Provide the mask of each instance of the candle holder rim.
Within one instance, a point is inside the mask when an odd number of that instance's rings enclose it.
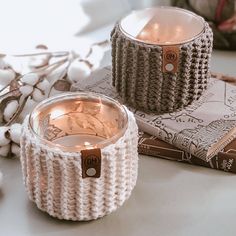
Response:
[[[118,26],[123,33],[129,38],[135,41],[146,44],[147,45],[166,46],[176,46],[185,44],[190,42],[196,39],[204,32],[205,28],[205,21],[203,17],[193,12],[186,9],[181,8],[173,6],[156,6],[154,7],[150,7],[139,9],[133,10],[121,18],[118,22]],[[181,11],[191,15],[201,20],[203,25],[202,30],[198,33],[192,37],[186,40],[176,43],[158,43],[147,41],[149,42],[139,39],[138,39],[130,34],[125,30],[122,28],[121,23],[124,19],[135,12],[139,12],[148,10],[152,10],[155,9],[173,9]]]
[[[45,144],[46,144],[50,147],[51,147],[70,153],[76,153],[82,150],[87,149],[95,149],[94,145],[86,145],[86,149],[81,146],[81,148],[75,147],[66,146],[59,144],[54,143],[44,138],[36,132],[32,126],[31,122],[33,118],[32,117],[33,113],[37,111],[40,107],[55,100],[55,102],[64,97],[68,99],[75,97],[80,97],[82,96],[87,97],[91,96],[97,98],[103,98],[109,101],[110,101],[122,110],[125,115],[125,124],[123,128],[117,133],[113,136],[103,141],[98,142],[98,144],[96,148],[103,148],[109,145],[114,143],[122,137],[126,131],[128,127],[128,114],[126,109],[121,103],[116,100],[105,95],[99,93],[89,92],[67,92],[65,93],[53,96],[42,101],[36,105],[29,115],[29,128],[38,139]]]

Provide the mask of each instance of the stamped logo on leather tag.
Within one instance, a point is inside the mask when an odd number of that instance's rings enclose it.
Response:
[[[179,55],[179,47],[177,46],[163,46],[163,53],[162,57],[163,63],[163,69],[162,67],[163,72],[165,72],[176,73],[178,69]]]
[[[98,149],[90,149],[82,150],[81,152],[82,178],[92,177],[93,178],[99,178],[101,174],[101,151],[98,147]]]

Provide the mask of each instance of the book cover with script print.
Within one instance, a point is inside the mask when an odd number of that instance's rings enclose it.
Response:
[[[207,162],[179,149],[174,146],[163,141],[154,136],[144,133],[140,132],[139,142],[138,147],[139,154],[141,154],[171,160],[194,165],[203,166],[209,168],[223,171],[228,172],[236,173],[236,138],[222,150],[213,157]]]

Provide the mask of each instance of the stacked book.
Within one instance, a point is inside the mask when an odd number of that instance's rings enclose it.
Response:
[[[199,100],[183,109],[176,112],[163,114],[159,115],[138,110],[128,106],[129,109],[134,113],[140,130],[139,148],[139,153],[152,156],[183,162],[236,173],[236,88],[232,83],[235,79],[220,75],[212,75],[207,91],[202,96]],[[74,90],[95,92],[103,94],[123,102],[111,84],[111,68],[107,67],[97,71],[85,82],[75,86]],[[228,79],[231,83],[224,81]]]

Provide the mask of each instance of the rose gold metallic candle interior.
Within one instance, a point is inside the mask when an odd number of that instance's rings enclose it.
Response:
[[[97,148],[101,148],[117,141],[124,133],[127,127],[128,119],[126,111],[124,107],[116,101],[103,95],[91,93],[67,93],[62,95],[50,98],[36,106],[30,116],[30,127],[38,138],[47,143],[47,145],[67,151],[79,151],[83,149]]]
[[[129,37],[138,41],[150,44],[167,45],[173,45],[182,44],[190,41],[196,38],[203,32],[204,28],[204,19],[201,17],[189,11],[183,9],[172,7],[158,7],[154,8],[150,8],[141,10],[134,11],[130,14],[122,19],[119,24],[121,31]]]

